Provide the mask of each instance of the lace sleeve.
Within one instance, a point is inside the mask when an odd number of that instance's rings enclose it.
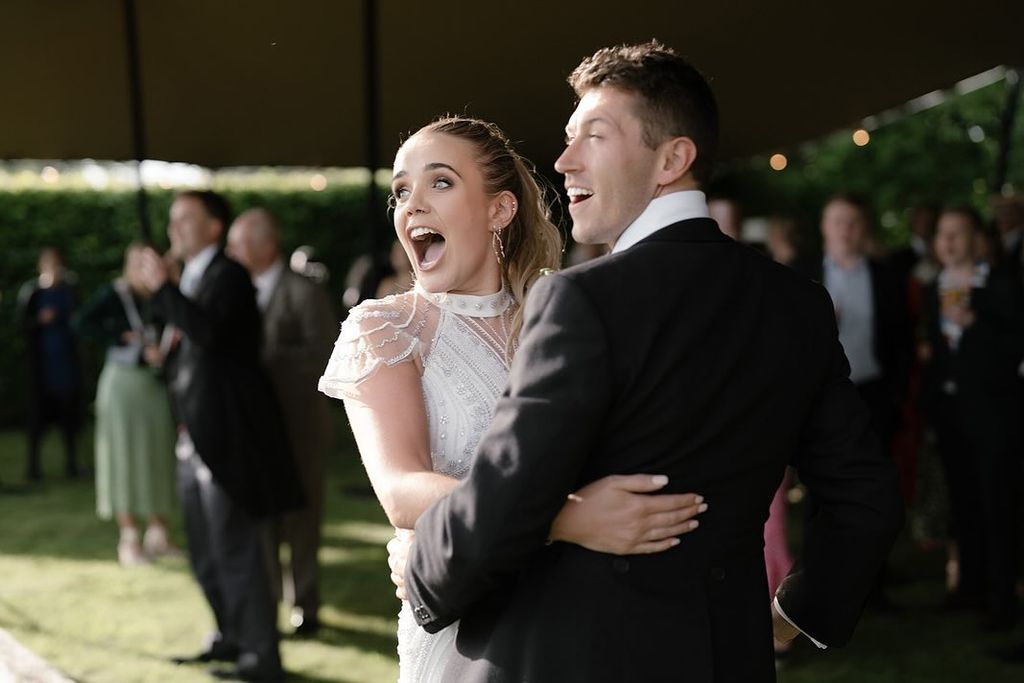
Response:
[[[331,356],[318,385],[319,391],[331,397],[342,399],[354,395],[358,385],[370,378],[381,368],[416,359],[422,361],[423,351],[421,339],[426,325],[426,312],[418,309],[416,297],[412,295],[399,295],[380,300],[368,300],[353,308],[343,323]]]

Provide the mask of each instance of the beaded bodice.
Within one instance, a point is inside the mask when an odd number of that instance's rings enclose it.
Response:
[[[359,385],[383,369],[405,362],[415,362],[420,371],[423,396],[428,420],[430,448],[434,471],[461,479],[468,472],[477,444],[489,425],[496,402],[506,386],[510,353],[506,349],[514,307],[510,296],[503,291],[487,296],[432,294],[417,288],[409,292],[379,300],[366,301],[353,309],[343,324],[334,351],[319,385],[320,391],[338,398],[357,397]]]

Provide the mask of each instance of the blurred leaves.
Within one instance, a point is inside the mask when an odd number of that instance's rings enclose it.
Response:
[[[1001,189],[992,187],[999,148],[1000,122],[1006,99],[1006,85],[1001,81],[975,91],[948,99],[944,103],[872,130],[869,145],[856,147],[850,136],[858,124],[817,141],[783,151],[790,162],[783,172],[773,172],[768,165],[768,154],[738,162],[723,169],[712,190],[740,199],[746,215],[789,214],[797,216],[810,234],[816,235],[821,205],[829,195],[842,190],[866,195],[874,204],[876,219],[886,215],[894,219],[881,222],[880,237],[889,245],[903,244],[908,237],[908,210],[917,203],[971,204],[988,216],[990,197]],[[1019,190],[1024,188],[1024,114],[1018,114],[1013,134],[1007,181]]]

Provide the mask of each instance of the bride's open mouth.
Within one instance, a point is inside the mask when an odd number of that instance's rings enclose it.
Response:
[[[409,230],[409,235],[413,249],[416,255],[417,265],[420,271],[430,270],[440,261],[445,251],[446,241],[443,235],[431,228],[423,226],[418,226]]]

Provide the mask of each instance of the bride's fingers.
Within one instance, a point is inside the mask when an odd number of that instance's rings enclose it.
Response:
[[[648,542],[657,542],[682,535],[694,531],[699,525],[699,520],[689,520],[680,524],[671,527],[657,528],[652,529],[644,535],[643,541]]]
[[[693,493],[686,494],[664,494],[648,495],[642,496],[645,511],[649,514],[654,514],[664,512],[668,512],[698,505],[704,502],[704,497]]]
[[[685,521],[695,517],[699,514],[705,512],[708,508],[708,503],[702,503],[698,505],[694,505],[667,512],[663,512],[650,515],[646,518],[645,523],[650,527],[665,527],[677,525]]]

